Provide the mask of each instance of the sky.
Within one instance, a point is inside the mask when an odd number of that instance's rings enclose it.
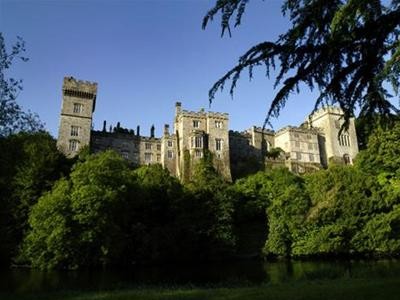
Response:
[[[276,91],[273,87],[274,80],[265,78],[265,68],[257,69],[251,82],[246,73],[242,75],[232,99],[227,88],[216,95],[214,102],[209,108],[208,91],[214,82],[235,64],[240,56],[253,45],[266,40],[274,40],[289,27],[289,22],[281,14],[279,0],[261,1],[250,1],[242,20],[242,25],[232,30],[232,36],[221,37],[220,19],[216,18],[203,31],[201,27],[203,17],[215,1],[196,0],[0,0],[0,30],[3,34],[9,50],[18,35],[25,39],[28,62],[15,61],[7,76],[23,79],[23,89],[16,100],[23,108],[37,113],[47,129],[56,138],[58,134],[59,118],[61,107],[63,77],[69,76],[98,83],[97,101],[93,119],[94,129],[102,129],[103,120],[115,126],[119,120],[122,127],[135,129],[140,124],[142,135],[149,135],[151,125],[155,124],[156,136],[161,136],[164,124],[173,124],[175,101],[181,101],[183,109],[194,111],[201,109],[230,113],[230,129],[241,131],[254,125],[262,126],[267,111]],[[301,94],[293,94],[279,118],[272,120],[273,129],[277,130],[287,125],[299,125],[312,110],[316,96],[303,87]]]

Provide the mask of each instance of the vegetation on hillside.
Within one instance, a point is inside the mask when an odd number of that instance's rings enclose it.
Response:
[[[196,165],[193,176],[183,184],[173,177],[160,165],[151,165],[135,168],[113,151],[91,154],[86,151],[76,159],[70,161],[57,151],[54,139],[45,133],[21,133],[0,139],[1,158],[0,181],[0,235],[2,240],[0,244],[2,262],[24,264],[43,269],[61,268],[70,269],[116,265],[128,267],[137,264],[189,261],[216,260],[250,255],[263,256],[267,258],[283,257],[382,256],[396,256],[400,251],[400,123],[396,123],[390,130],[376,129],[370,137],[367,149],[360,152],[354,166],[333,165],[326,169],[302,176],[296,175],[283,168],[264,171],[242,178],[233,183],[224,182],[212,166],[212,157],[208,155]]]

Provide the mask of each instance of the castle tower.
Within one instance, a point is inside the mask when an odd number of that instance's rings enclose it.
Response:
[[[343,111],[338,107],[333,107],[329,106],[318,110],[310,116],[310,119],[312,127],[316,127],[321,129],[321,132],[318,136],[318,140],[321,158],[321,164],[326,168],[330,162],[336,163],[353,164],[353,161],[358,152],[358,144],[354,121],[354,117],[350,119],[349,129],[343,130],[339,136],[339,132],[344,122],[343,117]]]
[[[175,106],[175,117],[174,128],[176,144],[176,165],[175,170],[176,174],[181,180],[185,181],[190,179],[194,165],[202,158],[204,157],[205,151],[209,151],[213,157],[213,164],[218,173],[222,175],[227,180],[231,180],[229,142],[229,114],[223,113],[205,112],[203,109],[197,112],[183,110],[179,101]]]
[[[72,77],[64,77],[63,86],[62,90],[63,96],[58,138],[57,142],[57,146],[59,150],[69,157],[75,156],[79,151],[83,147],[90,144],[90,140],[92,123],[92,117],[95,107],[97,91],[97,83],[94,83],[86,81],[77,80]]]

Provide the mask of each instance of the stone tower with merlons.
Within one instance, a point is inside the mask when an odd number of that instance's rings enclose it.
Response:
[[[95,107],[97,91],[97,83],[78,80],[72,77],[65,77],[63,83],[62,94],[63,96],[57,145],[58,149],[69,157],[76,155],[84,146],[89,146],[92,126],[92,117]]]

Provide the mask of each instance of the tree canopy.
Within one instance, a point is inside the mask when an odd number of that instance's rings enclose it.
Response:
[[[266,117],[265,124],[269,122],[269,118],[278,116],[293,90],[299,92],[299,84],[306,84],[310,89],[317,88],[319,93],[314,110],[322,105],[337,104],[344,110],[345,127],[356,108],[360,108],[360,116],[369,116],[377,114],[387,117],[394,113],[399,114],[398,108],[390,102],[390,88],[398,96],[400,73],[400,42],[399,38],[400,22],[400,0],[387,1],[373,0],[334,0],[330,1],[318,0],[284,0],[282,6],[282,14],[289,17],[291,28],[285,33],[281,34],[276,41],[264,41],[252,47],[240,57],[238,63],[216,82],[209,91],[209,99],[211,103],[219,89],[223,89],[226,83],[230,81],[230,90],[231,96],[242,72],[247,69],[251,79],[254,67],[264,64],[268,78],[272,69],[279,69],[273,86],[280,88],[272,100]],[[222,36],[227,31],[231,34],[230,25],[239,26],[249,0],[217,0],[214,7],[209,10],[203,20],[203,29],[216,15],[221,14]]]

